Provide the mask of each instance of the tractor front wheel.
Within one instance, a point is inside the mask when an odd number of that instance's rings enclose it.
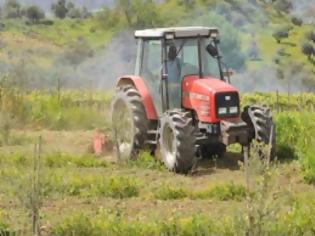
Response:
[[[178,173],[182,173],[186,174],[192,168],[195,158],[196,151],[195,144],[196,137],[195,130],[191,116],[190,112],[186,112],[179,109],[175,109],[165,113],[161,119],[160,126],[160,140],[159,140],[161,159],[169,170],[174,171]]]
[[[248,106],[244,108],[244,112],[242,114],[242,118],[247,124],[250,128],[249,141],[255,140],[259,142],[259,143],[263,143],[270,146],[270,151],[269,156],[271,161],[276,157],[276,131],[275,133],[276,128],[274,123],[270,109],[264,106],[254,105],[252,106]]]

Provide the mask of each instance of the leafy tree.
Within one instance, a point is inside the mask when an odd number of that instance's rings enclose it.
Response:
[[[6,1],[4,5],[5,18],[20,18],[22,16],[21,12],[21,7],[20,3],[16,0],[6,0]]]
[[[310,59],[314,56],[315,56],[315,50],[314,46],[310,43],[304,43],[302,46],[302,50],[303,54],[307,56],[309,60]]]
[[[26,9],[26,17],[33,23],[38,23],[39,21],[40,20],[45,18],[45,14],[43,10],[42,10],[37,6],[33,5]]]
[[[57,18],[64,19],[66,16],[68,12],[68,10],[66,6],[66,0],[57,0],[59,1],[56,4],[52,4],[51,9],[53,10],[54,14]]]
[[[275,31],[272,36],[273,36],[275,40],[279,43],[281,43],[282,40],[289,37],[289,31],[286,29],[280,29],[276,31]]]

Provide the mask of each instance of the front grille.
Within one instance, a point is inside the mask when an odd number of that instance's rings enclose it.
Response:
[[[235,117],[239,115],[239,109],[240,111],[239,104],[239,96],[237,92],[229,92],[225,93],[219,93],[215,95],[215,99],[216,111],[217,118],[228,118]],[[219,114],[219,110],[220,108],[222,109],[226,108],[226,113],[224,114]],[[233,107],[237,107],[237,113],[231,113],[230,110]]]

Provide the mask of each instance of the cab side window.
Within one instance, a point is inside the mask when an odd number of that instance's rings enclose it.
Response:
[[[160,78],[161,74],[161,44],[160,40],[152,40],[148,41],[144,41],[143,50],[142,68],[141,72],[142,78],[143,76],[145,80],[154,80]]]
[[[162,65],[161,60],[162,55],[161,40],[149,40],[143,42],[143,46],[142,59],[140,75],[144,79],[145,83],[148,88],[158,114],[162,114],[162,111],[160,92],[161,75]]]

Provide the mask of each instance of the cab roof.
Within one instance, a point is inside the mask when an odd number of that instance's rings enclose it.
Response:
[[[212,33],[217,34],[217,36],[219,32],[217,28],[213,27],[214,28],[208,27],[204,27],[199,26],[195,27],[179,27],[163,28],[147,29],[135,31],[135,37],[138,38],[161,38],[168,37],[173,34],[173,38],[188,38],[201,36],[204,37],[210,37]]]

